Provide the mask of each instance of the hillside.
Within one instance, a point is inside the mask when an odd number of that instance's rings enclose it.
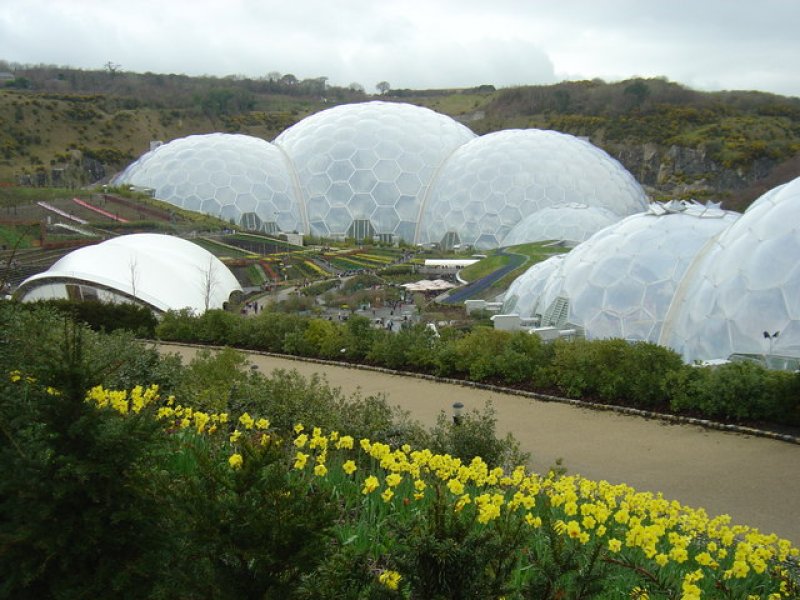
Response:
[[[91,71],[39,67],[19,70],[0,92],[0,182],[76,186],[107,178],[149,149],[150,140],[168,140],[192,134],[219,131],[247,133],[268,140],[309,114],[336,104],[378,99],[415,103],[454,117],[480,134],[511,128],[547,128],[585,137],[620,160],[657,200],[675,197],[722,200],[727,208],[742,208],[766,189],[800,175],[800,99],[750,91],[704,93],[661,79],[638,79],[609,84],[598,80],[501,89],[485,86],[467,90],[389,90],[379,96],[368,95],[356,84],[343,88],[327,86],[324,78],[299,81],[292,75],[273,74],[260,80]]]

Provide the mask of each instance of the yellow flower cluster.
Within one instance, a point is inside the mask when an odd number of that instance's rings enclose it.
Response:
[[[16,383],[22,381],[31,384],[36,382],[36,378],[29,376],[24,375],[21,371],[17,370],[13,370],[9,372],[9,379],[12,383]]]
[[[305,260],[303,264],[317,273],[323,276],[328,276],[329,273],[310,260]]]
[[[435,454],[428,449],[413,450],[407,445],[398,448],[365,438],[358,441],[334,431],[327,434],[315,426],[309,434],[301,423],[294,426],[294,470],[315,478],[333,478],[369,503],[375,498],[389,510],[400,510],[411,502],[424,502],[435,497],[444,497],[455,513],[467,514],[479,526],[492,526],[492,522],[518,513],[533,535],[546,525],[569,543],[597,548],[611,561],[635,565],[637,569],[652,573],[665,569],[678,574],[682,599],[700,598],[702,590],[759,580],[759,589],[771,600],[795,594],[798,584],[796,575],[783,568],[800,560],[800,551],[787,541],[745,526],[731,525],[729,516],[709,517],[704,510],[686,507],[659,494],[637,492],[628,486],[590,480],[577,476],[538,476],[519,466],[510,470],[488,466],[479,456],[466,463],[447,454]],[[211,433],[230,421],[227,413],[207,414],[177,405],[171,397],[158,411],[158,417],[200,434]],[[111,406],[123,414],[137,412],[157,399],[157,386],[136,388],[129,393],[93,388],[86,398],[100,406]],[[244,414],[236,422],[241,428],[230,433],[228,440],[234,447],[243,438],[268,444],[270,421]],[[241,469],[245,459],[235,448],[228,461],[233,470]],[[631,591],[631,597],[648,598],[647,586],[641,586]],[[386,570],[383,585],[398,584]],[[361,469],[356,465],[370,463],[370,468]]]
[[[398,572],[390,570],[382,571],[378,579],[380,583],[389,589],[393,590],[397,590],[402,577]]]
[[[597,543],[611,556],[625,554],[627,560],[653,571],[668,567],[682,572],[681,590],[685,599],[699,598],[702,580],[744,579],[751,573],[766,574],[770,568],[800,558],[800,551],[785,540],[742,526],[731,526],[729,516],[710,518],[703,509],[691,509],[657,494],[637,492],[629,486],[589,480],[577,476],[561,477],[530,474],[521,465],[508,472],[499,467],[491,468],[478,457],[467,464],[452,456],[435,454],[426,449],[412,451],[409,447],[393,448],[384,443],[363,439],[358,444],[361,454],[372,459],[373,467],[360,484],[361,495],[377,494],[385,504],[396,498],[424,500],[431,485],[442,485],[449,493],[453,510],[460,512],[473,505],[477,524],[488,525],[505,514],[519,511],[532,530],[542,528],[544,512],[556,533],[582,545]],[[322,433],[315,429],[313,438],[307,438],[298,427],[295,445],[325,447]],[[647,589],[640,588],[640,597],[647,597]],[[343,445],[331,443],[337,449],[345,449]],[[349,458],[350,469],[356,464]],[[305,469],[305,462],[295,468]]]
[[[101,408],[109,407],[123,415],[130,413],[128,412],[138,413],[148,406],[160,399],[157,385],[152,385],[146,388],[139,386],[134,387],[130,392],[123,390],[110,390],[106,389],[102,386],[95,386],[88,391],[86,397],[86,401],[92,403]]]
[[[170,397],[166,405],[159,408],[157,412],[157,418],[173,424],[175,428],[182,429],[187,429],[192,428],[197,434],[214,434],[222,427],[226,426],[229,422],[229,417],[228,413],[208,413],[201,411],[194,410],[190,407],[185,407],[181,405],[174,405],[174,399]]]

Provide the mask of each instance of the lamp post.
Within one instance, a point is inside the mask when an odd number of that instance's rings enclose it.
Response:
[[[461,424],[462,420],[462,411],[464,407],[463,403],[459,401],[452,404],[453,414],[453,424],[457,426]]]
[[[769,348],[769,352],[768,356],[771,356],[773,351],[773,345],[775,340],[779,335],[780,331],[776,331],[771,334],[767,331],[763,331],[763,336],[768,340]],[[766,363],[766,356],[765,361]]]

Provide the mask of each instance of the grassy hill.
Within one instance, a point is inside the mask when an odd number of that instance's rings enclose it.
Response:
[[[584,137],[619,159],[655,198],[710,198],[726,201],[726,206],[740,208],[770,187],[800,175],[800,99],[752,91],[707,93],[694,91],[664,79],[635,79],[614,83],[593,80],[495,90],[491,85],[462,90],[391,90],[380,96],[369,95],[357,86],[345,88],[327,86],[324,78],[299,81],[290,74],[259,79],[198,77],[74,70],[52,67],[17,69],[16,78],[0,90],[0,182],[40,185],[78,186],[107,178],[149,149],[150,140],[166,141],[187,135],[219,131],[244,133],[270,140],[308,114],[339,104],[378,99],[415,103],[454,117],[479,134],[510,128],[552,129]]]

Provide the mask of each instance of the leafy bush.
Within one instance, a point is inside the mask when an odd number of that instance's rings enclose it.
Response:
[[[669,375],[684,368],[680,357],[672,350],[650,343],[640,342],[632,344],[619,339],[588,341],[579,339],[573,342],[557,341],[553,344],[554,354],[550,375],[555,385],[564,393],[571,397],[586,397],[647,408],[664,408],[668,400],[667,383]]]
[[[5,370],[0,378],[0,596],[27,598],[78,598],[93,597],[218,599],[261,598],[540,598],[697,597],[796,597],[800,589],[796,568],[800,551],[788,542],[668,500],[624,486],[549,473],[543,477],[526,471],[513,440],[496,440],[492,407],[465,415],[458,425],[442,421],[430,437],[396,416],[382,398],[346,399],[318,378],[306,382],[295,373],[274,373],[270,378],[248,369],[234,350],[202,354],[195,366],[177,374],[178,387],[207,371],[207,380],[197,388],[233,383],[226,411],[211,414],[171,398],[159,398],[155,389],[111,390],[95,387],[110,371],[103,362],[124,336],[105,346],[101,336],[71,322],[43,339],[56,349],[37,353],[36,339],[22,359],[37,375],[13,368],[26,326],[39,333],[29,311],[0,308],[0,359]],[[750,390],[759,372],[745,365],[738,390]],[[145,363],[119,367],[133,379],[148,368]],[[507,464],[500,468],[474,454],[479,451]],[[781,377],[776,383],[788,392],[797,381]],[[46,310],[37,312],[59,324],[59,317]],[[447,454],[433,452],[430,445],[439,445]],[[411,447],[414,436],[426,445]],[[333,425],[323,429],[315,418]]]
[[[180,454],[173,459],[183,468],[172,480],[174,492],[169,512],[178,526],[171,531],[186,549],[174,561],[172,586],[188,598],[226,598],[233,599],[287,598],[305,575],[311,572],[325,557],[326,542],[337,512],[329,490],[298,480],[286,467],[286,451],[275,443],[260,444],[247,440],[239,443],[237,450],[244,457],[240,468],[232,468],[228,461],[231,449],[193,435],[185,437]]]
[[[432,373],[441,376],[502,383],[536,391],[556,392],[570,397],[661,411],[683,411],[719,419],[757,420],[790,425],[800,423],[800,409],[797,401],[800,378],[784,373],[752,372],[753,366],[722,368],[719,376],[699,373],[691,367],[683,365],[680,357],[670,349],[646,342],[630,343],[619,339],[542,342],[538,337],[521,332],[513,333],[477,326],[465,333],[454,328],[444,328],[436,335],[423,325],[415,325],[396,334],[374,329],[369,319],[356,315],[341,323],[266,310],[257,316],[245,318],[220,311],[209,311],[200,318],[185,312],[167,313],[155,331],[162,340],[197,341],[306,356],[380,365],[395,369]]]
[[[113,331],[121,329],[133,332],[141,337],[153,337],[157,320],[152,310],[146,307],[128,303],[110,303],[95,301],[48,300],[35,303],[37,305],[47,305],[76,320],[87,323],[93,330]]]
[[[673,410],[680,412],[699,413],[710,417],[739,421],[768,421],[800,424],[800,397],[797,392],[800,387],[800,375],[773,371],[751,362],[735,362],[711,368],[697,368],[687,367],[671,379],[670,404]]]
[[[475,409],[459,416],[457,420],[446,415],[442,412],[437,419],[437,423],[431,432],[431,438],[428,444],[433,451],[455,457],[467,464],[477,456],[492,464],[507,467],[528,463],[529,455],[521,450],[518,443],[511,434],[502,439],[496,436],[496,411],[488,401],[482,410]]]
[[[174,551],[159,494],[153,491],[152,466],[163,451],[163,439],[153,415],[143,412],[122,420],[110,409],[100,410],[85,402],[85,392],[100,379],[84,352],[81,328],[70,328],[63,343],[61,355],[39,379],[25,375],[8,385],[4,372],[0,392],[0,421],[3,433],[0,439],[0,536],[4,540],[0,560],[0,570],[4,575],[0,587],[0,597],[79,598],[119,595],[134,598],[150,598],[161,566]]]

